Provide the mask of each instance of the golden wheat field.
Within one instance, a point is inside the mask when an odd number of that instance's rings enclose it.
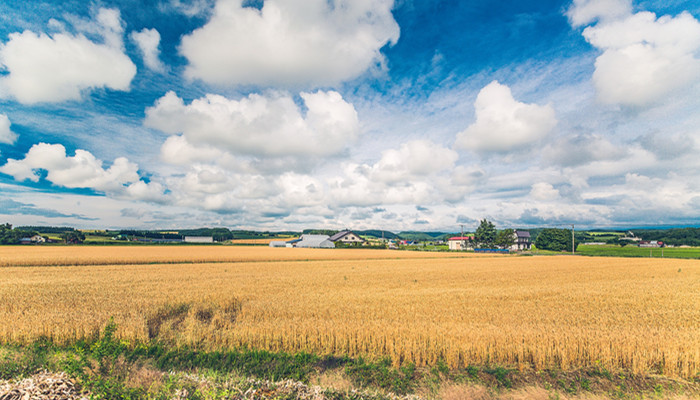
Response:
[[[700,262],[695,260],[596,258],[565,256],[529,257],[365,250],[275,249],[264,247],[1,247],[0,254],[0,341],[24,343],[43,335],[66,342],[98,331],[114,316],[120,337],[131,341],[155,338],[174,344],[187,344],[210,348],[245,346],[264,349],[369,357],[391,357],[394,363],[429,365],[443,359],[452,367],[493,364],[513,366],[523,369],[604,367],[612,371],[623,369],[638,373],[660,373],[671,376],[694,377],[700,373]]]

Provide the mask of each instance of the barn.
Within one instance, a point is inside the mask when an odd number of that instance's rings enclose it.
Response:
[[[299,238],[286,242],[292,245],[292,247],[301,248],[335,248],[335,244],[329,240],[331,238],[327,235],[318,235],[304,234]]]

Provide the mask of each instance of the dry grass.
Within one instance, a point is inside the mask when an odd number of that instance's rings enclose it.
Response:
[[[275,241],[287,241],[295,237],[282,237],[278,238],[270,238],[248,239],[233,239],[228,242],[233,244],[244,245],[269,245],[270,242]]]
[[[65,342],[96,332],[114,315],[122,338],[144,340],[154,336],[171,342],[213,348],[245,345],[270,350],[300,351],[374,358],[388,356],[396,363],[432,364],[443,358],[451,367],[492,364],[509,365],[524,369],[559,368],[565,370],[597,366],[611,371],[624,369],[637,373],[659,373],[687,378],[697,376],[700,369],[700,262],[692,260],[660,260],[571,257],[470,257],[457,254],[359,250],[317,250],[229,247],[1,248],[2,263],[51,263],[50,254],[61,253],[54,263],[75,264],[94,262],[94,266],[52,267],[8,267],[0,269],[0,341],[27,342],[44,334]],[[165,260],[188,260],[211,260],[217,263],[157,264]],[[124,265],[98,265],[111,260],[127,260]],[[134,264],[151,256],[149,265]]]
[[[448,258],[481,257],[492,257],[496,255],[467,253],[381,251],[370,249],[313,249],[269,248],[254,246],[171,246],[116,246],[0,246],[0,267],[33,266],[119,265],[191,263],[255,262],[347,260],[385,259]]]

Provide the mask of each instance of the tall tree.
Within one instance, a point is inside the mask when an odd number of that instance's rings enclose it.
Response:
[[[77,244],[82,243],[85,239],[85,237],[83,233],[79,231],[69,231],[71,232],[66,232],[62,234],[61,235],[62,239],[67,243],[72,244]]]
[[[479,247],[484,247],[489,248],[493,246],[496,239],[497,233],[495,227],[493,223],[485,219],[480,221],[480,224],[475,233],[475,241]]]
[[[508,248],[514,244],[515,244],[515,230],[508,228],[510,229],[506,229],[498,231],[495,241],[496,246],[504,249]]]
[[[535,245],[538,249],[556,251],[572,251],[572,235],[571,230],[551,228],[543,229],[537,237],[535,241]],[[578,240],[575,244],[576,248],[578,245]]]

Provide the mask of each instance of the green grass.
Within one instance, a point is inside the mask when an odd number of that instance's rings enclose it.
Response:
[[[635,257],[672,258],[700,259],[700,248],[696,247],[686,248],[642,248],[630,245],[623,247],[615,245],[580,245],[576,251],[578,255],[593,256]]]

